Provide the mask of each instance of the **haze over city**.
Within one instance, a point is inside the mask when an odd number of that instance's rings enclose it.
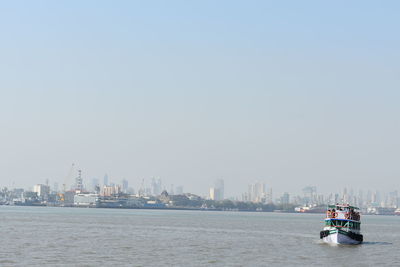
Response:
[[[79,2],[79,8],[75,8],[77,1],[46,1],[28,2],[11,1],[0,4],[0,68],[1,76],[0,113],[1,123],[0,186],[28,187],[48,180],[61,184],[68,173],[71,163],[75,163],[86,179],[101,178],[106,173],[117,182],[126,179],[136,189],[143,179],[160,178],[168,184],[183,185],[186,191],[205,195],[216,179],[224,179],[226,196],[240,195],[250,183],[261,180],[278,192],[287,191],[297,193],[306,185],[314,185],[323,193],[342,190],[343,184],[356,189],[379,189],[388,191],[398,189],[400,141],[399,70],[400,44],[398,12],[399,3],[392,1],[391,6],[370,1],[339,2],[329,5],[316,1],[292,3],[259,1],[244,2],[232,1],[179,2],[89,1]]]

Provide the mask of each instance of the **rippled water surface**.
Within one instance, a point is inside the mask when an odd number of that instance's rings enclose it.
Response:
[[[322,227],[323,216],[314,214],[295,214],[227,212],[147,210],[96,209],[38,207],[16,207],[0,206],[0,266],[188,266],[309,266],[314,265],[335,266],[400,266],[400,217],[372,216],[364,216],[362,227],[365,243],[358,246],[335,246],[324,244],[319,241],[319,232]]]

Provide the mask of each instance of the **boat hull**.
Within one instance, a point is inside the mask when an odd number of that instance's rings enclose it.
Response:
[[[363,241],[360,241],[353,239],[347,235],[339,232],[335,232],[337,233],[331,233],[327,236],[323,238],[323,241],[327,243],[338,244],[345,244],[354,245],[359,244]]]

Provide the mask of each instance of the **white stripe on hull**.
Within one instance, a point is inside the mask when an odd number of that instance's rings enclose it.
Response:
[[[339,233],[333,233],[335,234],[330,234],[326,237],[323,238],[323,241],[327,243],[342,244],[359,244],[362,242],[352,239],[346,235]]]

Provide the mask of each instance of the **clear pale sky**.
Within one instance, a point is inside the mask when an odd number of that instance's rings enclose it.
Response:
[[[300,192],[305,185],[315,185],[320,192],[336,191],[346,187],[390,190],[399,189],[400,167],[400,33],[400,3],[396,1],[77,1],[1,1],[0,6],[0,119],[1,125],[0,186],[29,186],[46,181],[62,183],[72,163],[82,170],[85,179],[102,178],[106,172],[112,181],[119,182],[125,177],[136,190],[142,178],[160,177],[167,184],[183,185],[186,191],[205,194],[216,178],[224,178],[226,195],[237,195],[246,190],[249,183],[262,180],[276,192]]]

